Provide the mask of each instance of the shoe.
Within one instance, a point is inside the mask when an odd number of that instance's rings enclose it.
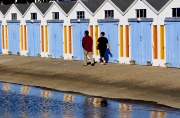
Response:
[[[106,65],[106,61],[105,62],[104,60],[103,65]]]
[[[96,65],[94,64],[94,63],[90,65],[92,66]]]
[[[102,62],[100,62],[100,64],[105,64]]]

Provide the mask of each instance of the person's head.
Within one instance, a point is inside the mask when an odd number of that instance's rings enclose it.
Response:
[[[101,34],[101,37],[104,37],[105,33],[103,32],[101,32],[100,36]]]
[[[89,31],[86,30],[84,34],[86,36],[90,35],[89,34]]]

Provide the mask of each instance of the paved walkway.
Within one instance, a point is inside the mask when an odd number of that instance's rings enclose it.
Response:
[[[91,66],[83,66],[83,61],[69,61],[65,60],[44,58],[34,57],[16,56],[10,55],[0,55],[0,81],[27,85],[44,87],[64,91],[70,91],[77,92],[90,95],[99,96],[110,98],[134,99],[137,100],[153,101],[156,102],[173,107],[180,108],[180,70],[171,68],[162,68],[147,66],[137,66],[118,64],[112,64],[102,65],[98,63],[93,67]]]

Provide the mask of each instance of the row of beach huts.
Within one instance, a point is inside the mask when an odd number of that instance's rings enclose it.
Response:
[[[109,62],[117,63],[158,66],[165,67],[171,67],[180,68],[180,0],[78,0],[76,1],[41,3],[22,4],[2,5],[0,7],[0,30],[1,34],[0,49],[3,54],[9,54],[29,56],[34,56],[58,58],[73,60],[83,60],[83,53],[81,41],[85,30],[90,30],[90,35],[93,39],[93,56],[97,62],[99,59],[99,53],[96,49],[96,42],[102,31],[105,32],[111,46],[112,50],[109,56]]]

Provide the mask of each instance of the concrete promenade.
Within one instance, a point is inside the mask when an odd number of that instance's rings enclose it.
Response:
[[[33,57],[17,56],[9,55],[0,55],[0,81],[5,82],[16,83],[26,85],[37,86],[49,88],[57,90],[66,91],[71,91],[96,96],[100,96],[108,98],[113,98],[130,99],[139,100],[152,101],[169,106],[177,108],[180,108],[180,69],[145,66],[139,66],[119,64],[112,64],[102,65],[98,63],[94,66],[83,66],[83,61],[72,61],[56,59],[45,58]]]

